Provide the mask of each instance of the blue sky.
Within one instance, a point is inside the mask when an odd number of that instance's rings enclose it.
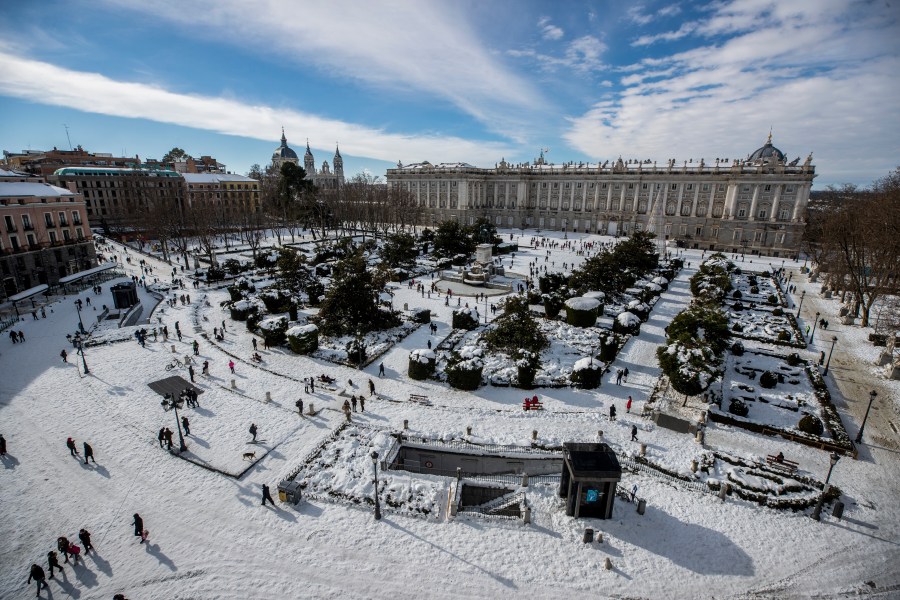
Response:
[[[339,141],[347,176],[366,170],[378,176],[398,161],[467,162],[480,166],[531,160],[545,147],[550,162],[615,160],[618,156],[659,161],[744,157],[764,143],[771,127],[775,144],[792,159],[812,153],[819,174],[815,187],[844,182],[866,185],[900,165],[900,3],[893,0],[722,0],[706,2],[551,2],[506,1],[304,2],[284,0],[210,0],[192,1],[69,0],[5,3],[0,31],[0,148],[11,151],[68,147],[65,124],[73,143],[92,151],[157,158],[175,145],[194,155],[212,154],[235,172],[245,173],[253,163],[267,164],[284,125],[289,142],[300,154],[308,137],[318,164],[331,158]]]

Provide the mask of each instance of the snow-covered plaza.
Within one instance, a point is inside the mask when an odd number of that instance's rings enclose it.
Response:
[[[392,283],[393,307],[428,308],[437,330],[422,324],[391,342],[361,370],[320,357],[294,354],[287,346],[268,348],[220,305],[230,299],[224,285],[198,285],[182,273],[186,286],[165,292],[163,302],[139,285],[143,324],[121,328],[96,320],[104,305],[113,305],[109,286],[129,278],[105,281],[100,295],[91,290],[50,298],[43,311],[20,302],[21,319],[4,332],[0,352],[0,428],[8,447],[0,474],[0,586],[1,598],[31,597],[35,588],[25,583],[31,563],[43,564],[60,535],[74,540],[82,527],[92,532],[95,550],[51,580],[44,597],[94,599],[122,593],[129,598],[694,598],[897,597],[900,593],[900,445],[898,441],[900,382],[886,379],[866,329],[839,323],[839,299],[825,299],[801,270],[803,263],[763,257],[733,258],[744,272],[768,272],[783,266],[797,292],[784,297],[785,312],[796,313],[801,293],[806,292],[797,325],[801,331],[819,315],[832,321],[806,348],[778,347],[756,339],[765,332],[766,314],[743,312],[745,355],[729,364],[728,376],[745,389],[755,386],[746,369],[755,353],[797,354],[820,374],[819,357],[838,338],[825,383],[849,438],[856,438],[873,389],[877,392],[861,443],[831,466],[830,451],[708,419],[704,440],[657,425],[645,408],[651,397],[696,422],[701,413],[661,390],[656,348],[665,343],[665,327],[692,301],[689,280],[702,260],[700,250],[671,250],[687,262],[652,307],[649,318],[616,355],[598,388],[544,387],[528,390],[489,384],[467,393],[432,379],[412,380],[407,374],[411,351],[440,346],[452,332],[452,313],[458,302],[479,308],[482,321],[496,318],[489,305],[508,295],[494,290],[480,304],[459,285],[450,303],[445,282],[427,295],[405,281]],[[375,521],[369,499],[375,492],[370,452],[385,454],[400,431],[408,436],[459,445],[555,448],[566,442],[605,442],[619,455],[624,469],[619,486],[647,502],[642,515],[624,496],[616,497],[611,520],[571,518],[554,484],[538,480],[518,491],[527,496],[531,522],[449,512],[447,502],[455,478],[378,468],[384,515]],[[798,500],[815,499],[830,467],[845,507],[840,519],[832,515],[830,501],[817,522],[806,503],[800,511],[715,492],[712,480],[749,482],[753,475],[717,459],[711,470],[697,470],[716,455],[755,465],[778,453],[798,464]],[[577,243],[614,241],[598,235],[499,231],[520,244],[518,252],[501,258],[511,278],[528,276],[531,261],[556,272],[582,263]],[[164,410],[149,384],[172,376],[192,377],[177,361],[192,361],[199,405],[178,411],[190,421],[186,453],[168,453],[156,436],[160,428],[176,429],[175,414]],[[792,427],[798,406],[815,402],[814,387],[800,369],[763,355],[756,366],[785,372],[792,394],[779,387],[755,410],[769,427]],[[163,284],[171,280],[172,265],[132,248],[103,240],[98,250],[129,276],[143,276],[141,260]],[[594,344],[561,327],[545,363],[563,373],[567,354]],[[310,492],[296,505],[277,500],[278,484],[299,474]],[[79,328],[75,299],[82,300],[80,317],[92,336],[81,357],[66,336]],[[88,464],[65,447],[67,438],[92,445],[97,463]],[[365,395],[365,410],[353,412],[348,426],[342,408],[347,397]],[[139,512],[150,535],[144,545],[133,535],[132,515]],[[137,329],[168,329],[139,344],[132,335]],[[522,398],[538,395],[544,410],[522,410]],[[275,506],[260,506],[263,483],[276,495]],[[533,246],[540,239],[574,243],[568,248]],[[656,468],[628,468],[642,457]],[[586,527],[603,541],[583,542]],[[25,340],[12,343],[8,331],[22,331]],[[318,378],[314,392],[303,388],[308,377]],[[616,371],[628,368],[629,376],[618,385]],[[255,444],[247,430],[252,423],[258,427]],[[191,302],[166,301],[188,294]]]

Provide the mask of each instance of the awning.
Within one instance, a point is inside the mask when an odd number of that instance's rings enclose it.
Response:
[[[115,268],[119,266],[117,262],[109,262],[87,270],[81,271],[59,279],[59,284],[63,285],[77,281],[89,276]]]
[[[8,300],[14,303],[19,301],[24,300],[48,290],[48,284],[40,284],[40,285],[30,288],[26,290],[15,295],[9,297]]]

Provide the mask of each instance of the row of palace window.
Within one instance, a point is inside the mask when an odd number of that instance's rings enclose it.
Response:
[[[22,249],[17,235],[9,235],[9,242],[10,246],[14,251]],[[26,246],[32,248],[38,248],[36,237],[31,233],[26,233]],[[61,242],[56,231],[51,230],[48,233],[50,244],[55,244]],[[66,242],[73,241],[71,231],[65,228],[62,232],[62,241]],[[85,235],[81,227],[75,229],[75,240],[83,240]],[[0,237],[0,250],[3,250],[3,241]]]
[[[60,210],[57,214],[59,219],[54,223],[54,215],[50,212],[44,213],[45,225],[48,228],[61,227],[68,227],[69,224],[66,212]],[[18,228],[12,215],[5,215],[4,217],[7,233],[17,232]],[[23,230],[28,231],[34,230],[34,225],[31,220],[31,216],[24,213],[21,217]],[[75,225],[81,225],[82,221],[80,212],[76,211],[71,211],[72,223]]]
[[[431,186],[438,186],[442,189],[446,189],[448,183],[451,188],[457,187],[457,182],[413,182],[409,184],[409,191],[425,191]],[[726,184],[722,183],[715,184],[703,183],[699,185],[701,191],[707,192],[712,189],[712,185],[716,185],[716,191],[723,193],[726,189]],[[695,183],[670,183],[670,191],[677,191],[679,185],[684,185],[686,191],[693,191]],[[621,190],[624,184],[628,190],[634,190],[637,184],[632,181],[625,184],[619,183],[612,184],[612,190]],[[488,184],[488,190],[503,189],[507,186],[516,187],[518,183],[501,184]],[[762,189],[766,192],[772,191],[777,184],[763,184]],[[785,185],[784,193],[793,193],[795,185]],[[641,184],[641,190],[650,190],[651,183],[645,182]],[[750,184],[744,184],[740,191],[749,192],[752,188]],[[563,189],[571,189],[573,182],[563,182]],[[585,186],[584,182],[575,182],[575,189],[581,189]],[[594,189],[597,184],[593,182],[587,182],[587,189]],[[547,182],[541,182],[541,189],[547,189],[551,184]],[[552,182],[552,189],[559,189],[561,182]],[[599,183],[600,189],[608,189],[609,183]],[[655,183],[655,190],[662,190],[663,183]],[[537,189],[538,182],[531,182],[531,189]],[[474,186],[470,184],[470,189],[474,192]]]

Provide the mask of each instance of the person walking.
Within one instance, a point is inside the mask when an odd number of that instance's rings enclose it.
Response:
[[[375,386],[374,382],[370,379],[368,381],[370,393],[370,395],[375,395]]]
[[[192,345],[193,349],[193,352],[195,356],[199,356],[199,344],[197,340],[194,340]]]
[[[141,517],[138,513],[134,513],[133,517],[134,535],[141,538],[140,543],[144,543],[144,525],[143,521]]]
[[[255,337],[253,339],[252,337],[252,342],[253,350],[256,351],[257,349],[257,341]]]
[[[78,536],[85,550],[86,555],[94,548],[91,542],[91,534],[84,528],[79,530]]]
[[[209,362],[205,360],[203,363],[202,372],[203,375],[208,376],[209,374]]]
[[[609,419],[611,422],[616,420],[616,408],[614,404],[611,404],[609,410]]]
[[[57,552],[50,550],[47,555],[48,565],[49,573],[50,571],[49,577],[52,578],[54,577],[54,570],[57,569],[63,572],[63,568],[60,564],[58,560],[58,556]]]
[[[384,376],[385,372],[384,364],[382,362],[379,366],[379,377],[380,377]]]
[[[354,394],[351,398],[351,402],[352,412],[357,412],[357,402],[358,404],[357,398]]]
[[[304,404],[302,399],[298,399],[298,400],[295,404],[298,410],[298,413],[301,417],[303,413],[303,408]]]
[[[69,542],[66,536],[60,536],[57,540],[57,550],[63,554],[66,563],[70,562],[69,561]]]
[[[96,464],[92,447],[89,443],[83,441],[83,448],[84,452],[85,464],[88,464],[91,459]]]
[[[230,360],[228,364],[230,370],[233,375],[235,372],[235,364],[233,360]]]
[[[159,432],[158,433],[158,441],[161,449],[162,447],[163,449],[163,443],[165,439],[165,428],[160,428]]]
[[[81,550],[81,548],[74,543],[70,543],[69,548],[69,553],[73,558],[73,566],[77,566]]]
[[[365,397],[362,395],[360,395],[359,400],[360,408],[361,412],[365,412]]]
[[[629,374],[629,369],[626,367],[623,371],[623,380],[626,384],[627,383]]]
[[[60,357],[61,357],[63,362],[66,363],[67,363],[67,353],[65,349],[62,349],[60,353]]]
[[[5,438],[1,433],[0,436],[0,456],[5,456],[7,452],[7,446]]]
[[[623,372],[621,369],[617,369],[616,375],[616,379],[615,381],[616,385],[621,385],[622,380],[623,376]]]
[[[77,456],[78,454],[76,445],[75,441],[72,437],[68,437],[66,443],[66,444],[70,451],[70,456]]]
[[[43,568],[36,564],[33,564],[30,569],[30,574],[26,585],[31,585],[33,579],[37,585],[37,592],[36,596],[40,596],[41,587],[47,588],[46,577]]]
[[[251,425],[249,429],[249,432],[252,436],[252,442],[255,443],[256,441],[258,429],[255,423],[251,423]]]
[[[636,425],[632,425],[631,436],[631,441],[638,441],[637,438],[637,430],[638,432]]]
[[[626,405],[626,412],[629,413],[630,413],[630,409],[632,405],[632,398],[629,394]]]
[[[192,365],[188,366],[189,377],[191,382],[194,383],[195,381],[195,373],[194,369]]]
[[[270,494],[270,490],[267,484],[262,484],[262,506],[265,506],[267,501],[274,506],[275,504]]]
[[[350,422],[350,404],[348,400],[345,400],[342,406],[342,409],[345,415],[346,420]]]
[[[310,377],[309,379],[310,389],[310,393],[315,394],[315,388],[314,377]]]
[[[184,430],[185,435],[191,435],[190,431],[189,422],[188,418],[186,416],[182,416],[181,419],[181,423]]]
[[[167,445],[167,449],[171,451],[173,448],[173,433],[167,426],[164,431],[165,439]]]

